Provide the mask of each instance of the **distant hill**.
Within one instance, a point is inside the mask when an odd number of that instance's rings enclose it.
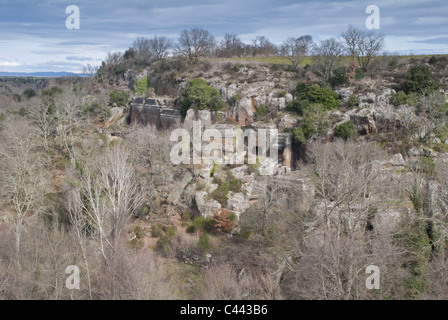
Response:
[[[86,77],[89,75],[81,73],[63,72],[37,72],[33,73],[15,72],[0,72],[0,77]]]

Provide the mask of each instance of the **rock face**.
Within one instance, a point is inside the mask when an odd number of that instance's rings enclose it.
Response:
[[[179,110],[167,107],[171,100],[160,98],[157,99],[153,98],[134,98],[134,100],[130,106],[130,123],[140,123],[144,125],[150,125],[154,126],[158,129],[172,129],[180,126],[182,117]]]
[[[368,108],[364,108],[358,111],[356,109],[350,110],[343,115],[342,116],[344,120],[340,122],[343,123],[351,119],[359,133],[366,134],[384,132],[391,132],[400,130],[403,125],[403,120],[414,114],[407,106],[401,106],[400,108],[396,108],[389,106],[373,106]]]
[[[293,210],[304,211],[309,210],[314,199],[315,193],[314,187],[309,179],[293,174],[287,175],[280,175],[273,177],[269,177],[268,179],[259,181],[253,185],[253,187],[250,198],[250,203],[255,204],[263,191],[262,183],[267,183],[269,189],[276,190],[276,200],[280,202],[279,204]]]
[[[229,104],[233,104],[231,111],[230,116],[236,120],[239,125],[244,126],[249,125],[254,114],[258,107],[263,105],[270,111],[280,111],[285,109],[287,104],[294,98],[291,94],[283,92],[284,90],[276,88],[275,85],[278,81],[268,70],[264,70],[263,80],[251,83],[234,83],[228,84],[217,77],[210,80],[210,85],[214,87],[219,91],[221,95]],[[253,71],[243,67],[238,73],[250,77]],[[241,98],[237,101],[233,100],[237,94]]]
[[[195,194],[193,199],[195,207],[203,217],[208,217],[212,216],[214,212],[215,212],[219,209],[221,209],[221,205],[218,201],[210,199],[208,199],[207,195],[209,194],[205,191],[200,191]]]

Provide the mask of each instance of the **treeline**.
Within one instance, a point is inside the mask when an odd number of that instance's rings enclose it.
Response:
[[[96,72],[101,81],[113,75],[123,75],[131,66],[144,67],[148,66],[157,61],[172,56],[185,58],[191,61],[197,61],[201,58],[233,58],[256,57],[268,57],[279,56],[289,59],[293,68],[297,70],[306,56],[313,56],[319,65],[317,73],[327,81],[332,78],[343,57],[352,56],[355,67],[366,71],[373,60],[384,48],[384,34],[375,30],[365,31],[349,25],[347,30],[342,34],[339,39],[333,38],[315,42],[310,35],[304,35],[288,38],[279,45],[274,44],[266,36],[258,36],[249,43],[244,43],[238,35],[227,33],[222,40],[218,41],[211,32],[205,29],[196,27],[189,30],[185,29],[179,35],[177,43],[167,37],[157,35],[150,39],[142,37],[137,38],[125,52],[109,53],[98,70],[87,65],[85,72],[94,75]]]

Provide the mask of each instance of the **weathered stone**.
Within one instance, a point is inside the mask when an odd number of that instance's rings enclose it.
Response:
[[[342,101],[344,102],[348,101],[353,94],[353,90],[349,88],[343,88],[338,91],[338,94]]]
[[[240,214],[242,213],[249,208],[249,199],[242,193],[237,193],[229,192],[227,206],[231,211],[235,212],[238,218],[239,218]]]
[[[167,202],[171,204],[175,205],[178,203],[181,196],[185,188],[192,179],[192,175],[189,171],[185,171],[180,179],[176,180],[177,182],[171,189],[167,199]]]
[[[287,114],[282,115],[282,116],[278,124],[278,129],[281,133],[285,128],[291,128],[295,126],[298,120],[297,121],[297,117],[293,116],[292,115],[287,113]]]
[[[221,205],[218,201],[214,200],[210,200],[206,198],[208,193],[204,191],[200,191],[202,192],[197,192],[194,196],[194,203],[196,208],[203,217],[208,217],[212,216],[214,212],[215,212],[219,209],[221,209]]]
[[[167,108],[159,104],[167,101],[160,99],[159,100],[153,99],[147,99],[146,102],[156,103],[154,105],[150,104],[143,104],[144,98],[136,97],[133,102],[130,106],[130,119],[131,123],[140,123],[144,125],[150,125],[154,126],[158,129],[170,129],[175,128],[180,126],[181,120],[181,115],[179,110],[175,109]]]
[[[401,153],[397,153],[399,154],[395,154],[390,161],[390,164],[394,166],[406,166],[406,163]]]

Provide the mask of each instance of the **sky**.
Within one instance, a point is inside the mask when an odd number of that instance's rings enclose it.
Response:
[[[316,0],[178,0],[102,0],[0,0],[0,71],[13,72],[64,71],[79,73],[88,64],[94,66],[100,65],[107,53],[126,50],[137,37],[151,38],[155,35],[164,35],[176,41],[181,30],[199,27],[209,30],[218,41],[226,33],[237,33],[243,41],[249,43],[257,36],[264,35],[277,45],[287,38],[309,34],[317,41],[340,36],[349,24],[366,30],[366,8],[370,5],[376,5],[380,11],[380,29],[386,36],[385,52],[404,54],[448,54],[448,0]],[[80,29],[66,29],[66,19],[71,15],[65,11],[69,5],[76,5],[80,11]]]

